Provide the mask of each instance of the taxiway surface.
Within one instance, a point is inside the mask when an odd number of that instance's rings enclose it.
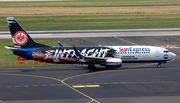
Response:
[[[14,103],[55,103],[101,103],[165,103],[178,103],[180,99],[180,65],[179,54],[180,56],[179,48],[173,48],[169,50],[177,54],[177,58],[175,60],[161,66],[161,68],[156,68],[156,64],[123,64],[123,67],[116,70],[109,70],[91,71],[87,69],[85,65],[64,65],[52,67],[34,67],[22,68],[24,67],[16,68],[0,69],[0,98],[1,102]],[[149,36],[121,37],[115,36],[113,37],[100,37],[92,38],[94,37],[82,38],[61,38],[60,40],[71,45],[81,46],[114,45],[154,45],[152,46],[178,45],[180,41],[180,36]],[[103,66],[98,68],[103,69]]]

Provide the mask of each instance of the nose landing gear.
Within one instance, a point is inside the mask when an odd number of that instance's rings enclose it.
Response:
[[[161,64],[157,64],[157,68],[161,68]]]
[[[161,64],[166,64],[166,61],[161,61],[163,62],[159,62],[157,65],[157,68],[161,68]]]

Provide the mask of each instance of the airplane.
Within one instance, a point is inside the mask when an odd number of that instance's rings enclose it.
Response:
[[[64,47],[63,45],[59,45],[59,47],[53,47],[38,43],[35,42],[13,17],[7,17],[7,20],[11,34],[13,43],[14,43],[14,46],[5,46],[5,48],[12,50],[14,55],[20,56],[29,59],[46,62],[52,63],[65,64],[88,64],[88,68],[91,69],[96,69],[96,64],[99,64],[108,68],[114,68],[121,67],[123,62],[124,63],[158,63],[157,66],[159,69],[161,66],[161,64],[165,64],[166,62],[175,58],[176,54],[173,53],[164,48],[152,46],[103,46],[91,47],[93,46],[87,47]]]
[[[96,69],[95,64],[99,64],[108,68],[112,68],[121,67],[122,63],[121,59],[119,58],[115,58],[114,55],[116,51],[113,49],[109,47],[91,47],[93,46],[87,47],[74,47],[76,46],[70,47],[63,47],[63,45],[58,45],[61,47],[53,47],[35,42],[29,35],[21,26],[15,19],[14,17],[7,17],[7,20],[9,28],[11,33],[12,39],[14,45],[12,46],[5,46],[6,49],[12,50],[13,54],[27,59],[29,60],[33,60],[51,63],[64,64],[88,64],[88,68],[94,70],[92,69]]]

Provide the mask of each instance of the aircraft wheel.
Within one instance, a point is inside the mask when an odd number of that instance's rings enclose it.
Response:
[[[88,67],[88,69],[93,70],[97,69],[96,68],[94,64],[89,64]]]
[[[161,68],[161,65],[159,64],[158,63],[157,68]]]
[[[90,64],[88,64],[88,69],[91,69],[92,67],[92,65]]]

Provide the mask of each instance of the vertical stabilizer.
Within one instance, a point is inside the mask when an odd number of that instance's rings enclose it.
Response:
[[[27,48],[40,47],[48,47],[48,46],[41,44],[35,42],[28,34],[21,26],[14,18],[15,17],[7,17],[7,20],[10,31],[12,37],[12,41],[13,41],[15,47]]]

